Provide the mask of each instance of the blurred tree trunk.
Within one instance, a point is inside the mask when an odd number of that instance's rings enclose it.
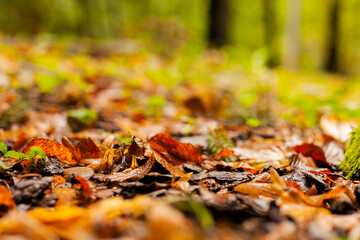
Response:
[[[295,70],[298,68],[300,40],[300,32],[301,14],[302,0],[287,0],[287,7],[286,20],[285,33],[284,54],[283,65],[291,69]]]
[[[228,1],[226,0],[210,0],[209,17],[210,17],[209,22],[210,20],[209,27],[209,40],[210,44],[215,45],[213,46],[219,47],[223,46],[227,41],[227,33],[228,11]]]
[[[279,55],[277,40],[278,32],[278,28],[276,18],[277,14],[276,13],[276,0],[263,0],[263,11],[264,37],[265,45],[267,53],[266,65],[269,67],[274,67],[278,66],[280,62]]]
[[[339,40],[339,22],[340,4],[340,0],[334,0],[330,3],[332,4],[330,8],[330,18],[328,28],[329,35],[328,38],[328,58],[326,63],[325,70],[332,72],[338,72],[339,70],[338,52]]]

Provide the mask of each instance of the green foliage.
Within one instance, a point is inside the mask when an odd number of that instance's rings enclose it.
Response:
[[[58,83],[54,77],[52,76],[45,75],[41,74],[37,74],[35,80],[39,89],[41,93],[48,93],[52,92],[57,85],[58,85]]]
[[[147,106],[147,114],[154,117],[158,117],[162,116],[163,111],[163,107],[164,107],[166,103],[166,99],[164,97],[157,95],[153,95],[148,99]]]
[[[7,147],[5,143],[4,142],[0,142],[0,153],[1,151],[4,155],[7,151]]]
[[[4,155],[4,157],[8,157],[20,160],[27,160],[28,158],[26,154],[19,152],[13,151],[15,150],[11,150],[7,152]]]
[[[259,119],[255,118],[247,118],[246,120],[246,124],[253,127],[259,127],[261,125],[261,121]]]
[[[3,154],[3,157],[7,157],[17,159],[21,161],[28,160],[33,160],[36,156],[40,156],[41,157],[46,161],[48,160],[46,155],[44,151],[40,148],[36,146],[32,146],[26,153],[17,152],[13,150],[7,151],[7,148],[4,142],[0,142],[0,150]],[[10,167],[6,165],[3,161],[0,160],[0,167],[4,169],[9,169]]]
[[[28,159],[31,159],[37,156],[38,155],[44,159],[46,161],[47,161],[47,157],[44,151],[40,148],[36,146],[32,146],[26,153],[25,155],[27,155]]]
[[[21,123],[25,121],[26,119],[26,113],[29,107],[29,103],[27,101],[23,100],[19,100],[14,103],[6,110],[0,113],[0,128],[6,129],[10,129],[11,124],[16,123]]]
[[[4,155],[4,157],[9,157],[21,160],[21,161],[26,160],[30,160],[38,156],[42,157],[45,161],[47,161],[47,157],[44,151],[40,148],[36,146],[32,146],[25,154],[20,152],[17,152],[13,150],[7,151]]]
[[[193,214],[197,219],[203,228],[209,228],[213,226],[214,226],[214,221],[213,217],[211,213],[203,203],[197,201],[191,200],[187,200],[189,201],[181,201],[173,203],[174,206],[180,210],[183,211]]]
[[[79,109],[73,110],[67,112],[69,118],[70,117],[78,120],[81,122],[86,125],[92,124],[94,122],[98,119],[98,115],[97,112],[92,109],[80,108]]]
[[[360,127],[359,127],[355,129],[354,129],[351,134],[351,139],[348,147],[346,150],[343,162],[341,164],[339,167],[343,172],[347,179],[348,179],[352,178],[355,174],[359,173],[360,167]]]

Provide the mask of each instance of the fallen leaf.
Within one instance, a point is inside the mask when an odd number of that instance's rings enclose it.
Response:
[[[295,152],[300,153],[305,156],[308,157],[312,157],[318,167],[330,167],[326,160],[324,152],[322,149],[314,144],[310,143],[303,143],[303,144],[295,146],[294,149]]]
[[[0,209],[1,211],[10,209],[15,207],[15,204],[12,193],[4,186],[2,185],[0,185]]]
[[[75,177],[75,181],[76,179],[81,185],[82,190],[83,194],[83,198],[85,203],[90,203],[95,201],[96,200],[97,190],[96,186],[94,183],[87,179],[80,177]]]
[[[41,148],[45,153],[47,155],[53,155],[59,158],[59,161],[64,164],[73,166],[77,164],[77,161],[74,160],[71,153],[67,147],[60,143],[52,140],[41,138],[35,138],[24,148],[22,152],[25,153],[33,146],[37,146]]]
[[[100,150],[99,148],[91,138],[90,137],[86,139],[82,139],[75,145],[75,149],[79,150],[81,154],[81,157],[82,159],[87,158],[98,158],[99,156]]]
[[[172,164],[169,159],[165,157],[154,149],[152,147],[149,143],[145,143],[145,147],[146,151],[145,152],[145,156],[151,156],[153,155],[156,161],[159,163],[173,175],[178,176],[184,176],[185,174],[184,172]]]
[[[155,161],[155,159],[153,155],[152,155],[147,162],[143,165],[135,169],[130,170],[128,171],[126,170],[122,172],[118,173],[110,174],[105,176],[105,179],[110,181],[113,182],[121,182],[125,181],[129,179],[139,178],[143,178],[151,169]]]
[[[214,157],[213,160],[216,160],[220,158],[225,157],[234,156],[234,152],[232,150],[228,149],[222,149],[221,152]]]
[[[196,147],[189,143],[181,143],[172,138],[168,133],[159,133],[150,139],[148,142],[154,150],[158,151],[157,152],[166,156],[170,155],[173,157],[170,159],[175,161],[174,164],[177,165],[187,161],[194,162],[200,164],[202,161],[200,153]]]
[[[75,148],[75,147],[70,141],[67,137],[63,136],[62,139],[62,144],[68,148],[72,154],[75,159],[79,162],[81,159],[81,154],[80,150]]]

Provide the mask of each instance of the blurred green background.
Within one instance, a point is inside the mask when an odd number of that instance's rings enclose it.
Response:
[[[169,1],[153,0],[39,0],[35,2],[27,0],[0,0],[0,44],[0,49],[5,57],[33,63],[42,69],[33,80],[42,93],[50,92],[59,84],[69,81],[74,83],[81,90],[88,91],[93,83],[88,78],[97,75],[115,77],[134,87],[141,85],[144,78],[171,89],[178,87],[172,94],[174,99],[181,95],[185,84],[211,84],[219,89],[219,98],[230,95],[225,113],[231,111],[230,119],[238,114],[247,123],[268,124],[268,111],[274,111],[280,116],[308,126],[314,125],[322,114],[334,114],[342,118],[358,119],[360,102],[357,92],[360,88],[358,77],[360,73],[360,23],[357,15],[360,11],[360,0],[325,0],[321,1],[301,0],[176,0]],[[31,83],[22,81],[24,71],[3,71],[10,80],[2,86],[27,88]],[[138,62],[146,62],[142,69],[144,75],[127,73],[131,66],[125,64],[135,52]],[[33,43],[39,50],[26,54],[13,40]],[[83,71],[65,71],[58,66],[66,59]],[[47,48],[47,55],[40,51],[41,47],[51,43],[60,48],[59,52]],[[94,62],[99,57],[114,55],[124,58],[109,58],[99,66]],[[73,41],[85,46],[90,43],[91,50],[81,51],[78,46],[71,48]],[[150,64],[153,54],[157,56],[163,65]],[[154,91],[156,95],[169,99],[162,91]],[[287,108],[277,107],[278,102]],[[53,71],[48,73],[44,68]]]
[[[236,47],[236,51],[241,52],[241,59],[247,61],[254,53],[259,52],[266,55],[268,65],[273,66],[284,65],[309,70],[329,70],[349,74],[358,74],[360,70],[358,66],[360,55],[358,45],[360,41],[360,24],[357,20],[357,15],[360,11],[360,0],[325,0],[321,1],[301,0],[224,0],[220,1],[200,0],[196,1],[184,0],[161,1],[157,0],[52,0],[39,0],[35,2],[27,0],[0,0],[0,29],[2,33],[12,35],[30,36],[42,33],[49,33],[64,37],[74,36],[101,39],[131,38],[150,43],[155,50],[170,51],[169,47],[177,49],[190,44],[192,51],[200,51],[208,45],[211,20],[216,14],[211,15],[210,6],[214,2],[219,2],[217,10],[225,11],[220,18],[226,18],[226,23],[221,26],[227,29],[225,44]],[[336,63],[334,67],[328,66],[333,44],[335,40]]]

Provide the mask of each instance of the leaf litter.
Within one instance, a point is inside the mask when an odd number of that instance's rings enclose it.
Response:
[[[64,145],[53,140],[42,138],[36,138],[28,143],[21,152],[26,152],[32,145],[42,148],[49,159],[44,166],[37,165],[32,168],[32,173],[24,174],[20,166],[15,165],[1,171],[1,209],[0,230],[2,235],[12,235],[29,237],[73,239],[80,236],[101,238],[121,236],[129,236],[137,238],[155,238],[168,235],[177,240],[180,235],[186,239],[209,238],[212,232],[216,233],[213,238],[221,238],[230,231],[239,231],[246,239],[255,236],[270,237],[291,219],[294,228],[308,236],[318,234],[316,230],[310,228],[310,224],[321,225],[331,236],[338,236],[339,229],[355,235],[355,225],[351,228],[334,220],[343,215],[349,224],[357,218],[356,211],[359,206],[358,200],[360,195],[358,181],[346,180],[341,173],[327,159],[326,149],[328,142],[304,143],[294,146],[286,146],[284,139],[250,137],[249,139],[236,138],[232,147],[225,148],[221,145],[218,149],[228,149],[236,159],[232,161],[212,157],[217,153],[212,151],[214,144],[199,146],[179,142],[167,133],[160,133],[147,140],[133,136],[131,143],[118,143],[114,134],[103,138],[100,144],[89,138],[82,138],[74,146],[71,142],[77,139],[62,138]],[[270,142],[271,147],[259,148],[261,141]],[[178,233],[179,229],[187,229],[183,236]],[[324,221],[328,221],[332,228],[324,225]],[[38,226],[39,232],[29,225]],[[237,224],[236,230],[231,228],[232,224]],[[22,220],[31,219],[28,225]],[[269,229],[268,224],[278,227]],[[248,224],[256,224],[249,229]],[[256,227],[260,231],[255,235]],[[169,228],[164,229],[161,224]]]
[[[359,221],[360,195],[359,172],[356,165],[345,165],[343,159],[356,159],[358,155],[356,144],[345,153],[351,133],[356,124],[352,122],[342,122],[330,116],[321,116],[319,128],[304,129],[280,120],[266,127],[260,127],[256,124],[244,125],[240,120],[236,124],[221,120],[226,110],[226,102],[230,101],[222,91],[217,92],[204,89],[205,94],[196,94],[196,85],[184,84],[179,91],[172,94],[166,93],[152,81],[150,75],[133,71],[135,65],[158,64],[156,60],[142,63],[144,57],[139,53],[129,56],[112,56],[113,61],[120,61],[124,66],[120,68],[121,77],[130,76],[126,81],[113,81],[109,80],[120,76],[106,76],[107,72],[98,69],[106,60],[85,55],[83,60],[73,57],[60,56],[61,65],[69,71],[59,77],[73,77],[74,72],[84,72],[80,82],[68,82],[58,85],[51,95],[36,88],[7,91],[1,98],[0,109],[0,235],[6,239],[261,239],[336,239],[343,238],[356,239],[360,238]],[[19,66],[33,68],[38,71],[38,67],[19,62]],[[83,61],[90,65],[94,72],[78,63]],[[141,84],[133,79],[142,79]],[[210,111],[215,117],[206,114]]]

